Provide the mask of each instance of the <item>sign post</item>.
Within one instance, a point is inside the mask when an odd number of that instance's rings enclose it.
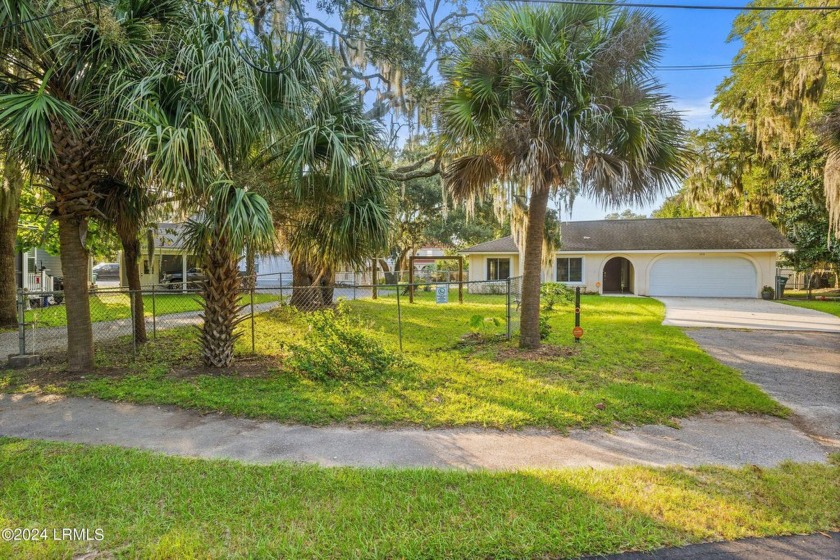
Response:
[[[575,325],[573,331],[573,335],[575,339],[575,343],[580,343],[580,339],[583,335],[584,331],[580,325],[580,287],[575,287]]]

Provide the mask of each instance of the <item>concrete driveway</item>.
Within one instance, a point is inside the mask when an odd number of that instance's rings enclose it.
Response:
[[[816,332],[751,331],[708,329],[690,329],[685,332],[706,351],[720,362],[740,370],[746,380],[758,385],[772,397],[793,411],[792,421],[800,429],[824,445],[840,448],[840,334]]]
[[[840,333],[840,317],[817,311],[759,299],[658,297],[666,306],[665,325],[684,327],[761,330],[812,331]]]

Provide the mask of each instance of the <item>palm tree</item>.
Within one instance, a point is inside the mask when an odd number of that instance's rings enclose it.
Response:
[[[579,191],[612,206],[649,201],[669,188],[682,168],[683,134],[682,123],[652,73],[662,46],[662,25],[649,14],[613,6],[558,6],[542,7],[499,5],[487,9],[481,24],[459,41],[453,58],[444,71],[449,85],[443,104],[443,127],[445,146],[452,159],[445,172],[445,181],[454,198],[470,203],[490,195],[507,201],[512,215],[514,236],[524,244],[520,347],[539,347],[539,292],[547,205],[551,195]]]
[[[199,258],[204,265],[205,277],[200,294],[203,300],[204,320],[200,336],[202,355],[205,364],[212,367],[229,367],[234,362],[234,344],[240,333],[235,332],[236,325],[245,317],[240,315],[241,280],[239,274],[239,262],[244,251],[251,249],[258,252],[272,249],[275,233],[270,210],[264,199],[255,193],[236,187],[228,181],[220,181],[212,187],[213,191],[207,208],[198,217],[188,221],[184,233],[185,247]]]
[[[309,88],[319,80],[328,53],[315,41],[307,39],[300,52],[249,51],[250,60],[264,56],[285,57],[286,72],[278,75],[259,72],[240,55],[244,47],[233,44],[223,16],[199,5],[191,9],[189,23],[174,36],[174,47],[155,68],[122,81],[111,93],[124,126],[115,133],[126,145],[128,160],[142,163],[126,170],[128,183],[155,185],[162,190],[176,190],[181,210],[200,209],[199,215],[189,221],[184,236],[186,244],[201,259],[206,280],[201,291],[205,311],[200,344],[206,365],[224,368],[232,363],[241,283],[238,266],[243,251],[260,252],[275,237],[268,205],[254,190],[264,178],[263,168],[270,166],[278,145],[285,141],[311,99]]]
[[[0,327],[16,327],[18,322],[17,311],[17,289],[15,274],[11,273],[15,270],[16,238],[18,224],[20,195],[23,187],[23,171],[19,161],[12,157],[6,157],[2,164],[2,174],[0,174],[0,217],[0,270],[4,271],[0,284]]]
[[[177,0],[104,0],[95,4],[81,0],[18,0],[14,2],[0,2],[0,24],[3,28],[0,50],[4,62],[0,69],[4,84],[0,94],[0,130],[9,136],[9,153],[24,162],[30,171],[45,178],[53,200],[50,211],[58,223],[67,317],[68,347],[68,367],[72,372],[93,368],[93,344],[88,295],[89,254],[85,241],[89,219],[99,215],[98,202],[102,195],[103,179],[114,174],[111,165],[122,152],[121,144],[105,140],[114,117],[109,111],[108,92],[129,73],[144,74],[158,51],[168,44],[169,23],[181,21],[183,3]]]
[[[152,189],[129,185],[125,182],[110,178],[106,182],[105,194],[100,202],[101,213],[109,219],[104,222],[105,227],[115,233],[119,239],[122,249],[126,278],[129,290],[133,294],[131,302],[134,325],[133,330],[135,342],[144,344],[147,340],[142,289],[138,262],[141,252],[141,238],[155,203],[155,197]],[[153,248],[153,243],[148,243],[149,248]]]
[[[379,130],[375,123],[365,117],[356,91],[334,71],[317,91],[316,101],[297,126],[297,131],[280,150],[278,182],[263,186],[271,203],[281,196],[292,202],[285,210],[280,231],[292,261],[294,290],[291,303],[305,310],[331,304],[335,269],[340,266],[363,266],[367,259],[386,249],[390,232],[395,187],[379,164]],[[320,292],[306,287],[313,285],[323,286]]]

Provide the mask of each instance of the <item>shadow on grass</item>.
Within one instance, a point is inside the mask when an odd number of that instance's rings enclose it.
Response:
[[[574,470],[503,473],[413,470],[333,468],[288,465],[250,466],[230,462],[182,459],[116,448],[44,443],[0,438],[0,518],[6,526],[79,527],[102,528],[106,538],[101,542],[0,543],[2,556],[63,556],[92,548],[132,556],[224,558],[233,556],[307,558],[565,558],[748,536],[831,530],[840,523],[835,507],[837,466],[788,465],[759,472],[718,468],[684,469],[622,468],[602,471]]]

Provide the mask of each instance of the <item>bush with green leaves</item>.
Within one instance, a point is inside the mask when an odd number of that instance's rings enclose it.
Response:
[[[499,327],[504,324],[504,321],[498,317],[486,317],[476,314],[471,316],[469,323],[470,329],[474,334],[479,334],[485,337],[491,335],[495,327]]]
[[[540,294],[543,310],[547,311],[551,311],[558,305],[570,305],[574,300],[575,291],[560,282],[548,282],[541,285]]]
[[[552,331],[552,328],[546,316],[541,315],[539,321],[539,334],[540,340],[546,340]]]
[[[317,380],[335,379],[368,381],[391,375],[395,372],[402,359],[397,353],[385,347],[376,332],[360,321],[351,317],[345,305],[341,303],[335,308],[317,311],[307,315],[308,328],[301,342],[284,344],[284,350],[288,353],[287,366],[305,376]]]

